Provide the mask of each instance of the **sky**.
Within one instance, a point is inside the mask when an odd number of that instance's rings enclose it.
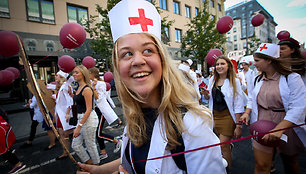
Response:
[[[306,0],[256,0],[274,17],[274,21],[279,25],[277,26],[276,27],[276,34],[280,31],[285,30],[289,31],[292,37],[299,41],[301,44],[305,42],[306,44]],[[240,2],[243,2],[245,0],[226,0],[224,4],[225,6],[225,10],[229,7],[236,4]]]

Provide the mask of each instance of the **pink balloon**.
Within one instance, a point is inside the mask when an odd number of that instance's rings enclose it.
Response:
[[[221,51],[218,49],[211,49],[208,53],[206,57],[206,60],[209,65],[214,65],[217,58],[223,54],[222,51]]]
[[[64,72],[69,73],[73,70],[76,65],[74,58],[70,57],[72,56],[66,55],[64,55],[60,57],[58,61],[58,65],[59,69],[63,71]]]
[[[222,19],[221,17],[217,23],[217,31],[222,34],[227,33],[232,28],[233,24],[233,20],[231,16],[223,16]]]
[[[106,82],[106,89],[108,92],[111,88],[111,87],[110,83]]]
[[[13,67],[9,67],[4,70],[6,70],[11,71],[14,75],[14,80],[18,78],[20,74],[20,72],[17,68]]]
[[[290,38],[290,33],[288,31],[284,30],[281,31],[277,34],[277,38],[280,40]]]
[[[112,72],[106,72],[104,75],[104,81],[109,83],[113,80],[113,76]]]
[[[15,55],[19,53],[19,47],[18,42],[16,36],[18,35],[13,32],[9,31],[0,31],[0,54],[5,57],[10,57]]]
[[[80,24],[76,23],[67,23],[61,28],[59,38],[60,36],[60,42],[64,48],[68,48],[70,49],[80,47],[84,42],[86,38],[86,33],[84,29]]]
[[[85,67],[89,69],[90,68],[94,67],[96,64],[95,60],[90,56],[86,56],[82,61],[82,63]]]
[[[0,73],[0,86],[5,86],[9,85],[14,81],[14,77],[15,77],[14,73],[8,70],[1,70]]]
[[[258,14],[254,16],[251,21],[252,25],[255,27],[262,25],[265,19],[264,15],[262,14]]]
[[[236,60],[232,59],[231,60],[231,61],[233,65],[235,72],[238,73],[238,64]]]

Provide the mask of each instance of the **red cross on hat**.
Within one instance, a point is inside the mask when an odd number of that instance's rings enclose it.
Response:
[[[139,17],[130,17],[128,18],[130,23],[130,25],[135,25],[140,24],[142,29],[142,31],[148,31],[148,27],[146,26],[150,25],[153,26],[153,20],[145,17],[145,14],[144,9],[138,9],[139,15]]]
[[[267,48],[265,43],[261,48],[260,46],[260,51],[265,50],[263,49],[268,49],[268,46]]]

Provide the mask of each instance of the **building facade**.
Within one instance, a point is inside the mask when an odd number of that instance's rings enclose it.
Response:
[[[233,17],[234,23],[232,29],[226,34],[227,38],[227,51],[245,50],[246,52],[247,41],[248,39],[248,43],[252,37],[256,37],[258,39],[262,42],[276,43],[277,39],[275,33],[275,28],[277,24],[274,20],[273,16],[267,11],[255,0],[246,0],[226,9],[226,15]],[[251,23],[252,17],[260,13],[263,14],[265,17],[264,23],[258,27],[254,27]]]
[[[47,83],[54,81],[54,74],[58,71],[57,62],[58,58],[63,55],[69,55],[76,59],[77,65],[85,56],[92,55],[92,51],[89,45],[91,39],[88,33],[87,38],[85,42],[82,46],[75,49],[64,49],[60,43],[59,38],[59,32],[63,25],[69,22],[76,22],[81,23],[89,19],[89,16],[94,16],[98,15],[95,4],[99,4],[104,9],[107,4],[107,0],[92,0],[88,1],[84,0],[0,0],[0,30],[7,30],[15,32],[22,38],[26,52],[30,62],[33,66],[34,73],[36,78],[43,80]],[[189,20],[202,10],[204,0],[147,0],[154,3],[162,10],[161,17],[166,17],[174,22],[169,28],[165,28],[169,41],[168,49],[171,56],[175,59],[181,59],[176,53],[180,48],[182,36],[188,29],[186,25],[191,21]],[[21,77],[14,82],[13,89],[17,91],[15,95],[21,98],[27,98],[26,80],[25,73],[21,72]],[[224,0],[209,0],[209,12],[218,19],[224,15]],[[16,56],[8,58],[0,58],[0,70],[4,69],[9,66],[14,66],[19,69],[24,69],[19,63],[19,58],[17,54]],[[11,85],[7,87],[0,87],[0,94],[11,91],[12,87]],[[100,57],[95,57],[99,62]]]

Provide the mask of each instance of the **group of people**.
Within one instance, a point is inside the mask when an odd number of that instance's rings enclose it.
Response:
[[[244,81],[238,77],[230,60],[224,56],[216,58],[215,69],[209,81],[208,87],[204,94],[209,103],[209,110],[198,103],[199,95],[193,86],[195,82],[190,71],[190,63],[185,61],[177,67],[168,55],[160,40],[160,30],[153,27],[160,24],[158,14],[148,2],[136,0],[122,0],[110,11],[109,16],[114,44],[112,60],[117,91],[123,107],[123,111],[127,124],[123,134],[123,145],[121,151],[121,158],[99,166],[78,163],[83,170],[77,173],[111,173],[116,171],[127,173],[226,173],[232,164],[231,157],[231,145],[227,144],[202,150],[165,158],[156,158],[205,146],[241,137],[242,133],[242,124],[251,124],[259,120],[269,120],[278,124],[273,130],[284,128],[304,123],[306,110],[305,105],[306,90],[302,78],[305,78],[305,59],[299,55],[290,55],[284,56],[282,52],[284,45],[290,47],[292,52],[299,52],[298,47],[291,48],[294,43],[292,38],[282,41],[278,44],[262,43],[254,55],[255,63],[258,73],[252,72],[248,67],[248,62],[244,62]],[[276,150],[280,152],[283,160],[286,173],[298,173],[297,156],[300,152],[305,150],[305,126],[297,128],[285,130],[267,134],[262,138],[268,142],[278,141],[283,133],[289,137],[287,143],[282,143]],[[253,139],[252,143],[255,159],[255,168],[254,173],[269,173],[275,149],[260,144]],[[153,20],[153,26],[145,29],[136,27],[124,20],[132,15],[140,9],[151,12],[145,16]]]
[[[225,56],[221,56],[216,59],[213,73],[203,94],[209,102],[209,109],[199,104],[199,91],[194,87],[197,82],[190,72],[190,61],[184,62],[178,66],[168,54],[161,41],[160,17],[154,6],[149,2],[142,0],[121,0],[109,13],[109,17],[114,45],[112,58],[116,89],[121,102],[126,124],[121,141],[110,137],[109,140],[121,145],[121,158],[102,165],[98,165],[100,160],[95,142],[99,120],[96,110],[100,109],[104,116],[113,114],[103,111],[100,102],[107,101],[102,91],[104,86],[98,76],[96,69],[88,69],[82,65],[76,66],[73,71],[73,79],[78,82],[78,87],[73,94],[72,89],[67,82],[60,84],[56,99],[56,114],[62,113],[63,117],[59,115],[57,123],[62,125],[61,137],[66,137],[73,130],[72,147],[81,160],[78,164],[82,170],[76,173],[112,173],[118,171],[122,173],[216,173],[220,174],[228,172],[232,163],[231,150],[233,146],[225,144],[183,154],[171,156],[173,154],[227,141],[242,136],[242,124],[251,124],[259,120],[268,120],[277,124],[275,130],[305,123],[306,108],[305,69],[305,59],[300,55],[298,42],[291,38],[280,41],[279,45],[267,43],[262,43],[254,54],[255,63],[258,73],[251,72],[248,68],[248,62],[243,62],[245,80],[238,78],[231,60]],[[273,162],[273,157],[276,150],[280,153],[283,160],[286,173],[298,173],[298,166],[297,157],[300,151],[305,151],[306,139],[306,128],[304,126],[266,134],[263,138],[265,142],[271,142],[279,140],[283,133],[288,137],[287,143],[283,142],[276,149],[261,144],[253,140],[252,144],[255,160],[254,174],[269,173]],[[71,116],[71,105],[75,102],[77,106],[78,118],[78,124],[74,127],[65,128]],[[145,26],[131,22],[131,18],[140,12],[144,13],[151,21],[149,26]],[[60,112],[57,106],[65,96],[65,105]],[[172,157],[152,159],[168,155]],[[103,136],[98,128],[98,137]],[[105,152],[102,144],[101,155]],[[107,116],[107,120],[112,120],[112,116]],[[60,92],[63,87],[63,98]],[[84,141],[88,152],[83,146]],[[66,155],[65,151],[59,158]]]

